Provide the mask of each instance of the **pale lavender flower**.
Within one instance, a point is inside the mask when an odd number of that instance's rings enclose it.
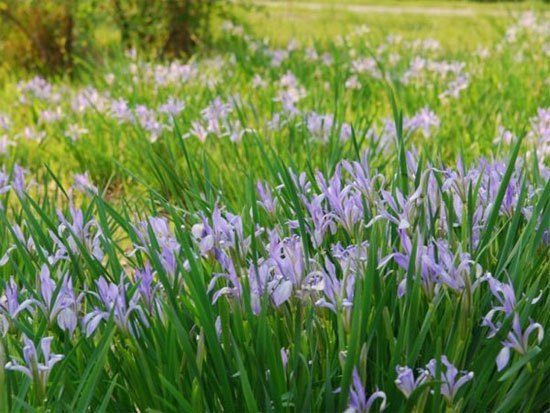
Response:
[[[350,162],[344,159],[341,163],[352,179],[347,183],[357,190],[373,205],[377,197],[377,183],[381,186],[385,183],[385,178],[380,174],[372,175],[368,164],[368,157],[367,152],[364,152],[361,158],[361,162]]]
[[[86,171],[82,174],[74,174],[73,177],[74,181],[73,188],[84,193],[88,194],[90,193],[95,194],[99,193],[97,187],[92,183],[88,172]]]
[[[332,55],[330,53],[326,52],[321,55],[321,57],[322,63],[326,66],[330,66],[334,63],[334,59]]]
[[[382,76],[376,60],[372,58],[366,58],[362,57],[364,58],[359,58],[351,62],[351,68],[353,73],[360,74],[367,73],[372,77],[379,80]]]
[[[517,141],[517,137],[510,131],[506,129],[501,125],[498,126],[498,131],[497,136],[493,141],[493,143],[498,144],[502,142],[507,145],[509,145],[516,141]]]
[[[33,301],[31,299],[27,299],[20,303],[19,300],[19,291],[17,285],[14,280],[13,276],[11,276],[9,282],[5,282],[4,295],[0,297],[0,312],[13,319],[17,317],[21,313],[26,310],[32,310]]]
[[[358,372],[356,368],[353,369],[353,380],[349,392],[350,396],[349,405],[345,412],[346,413],[368,413],[373,406],[374,402],[378,399],[382,399],[379,410],[380,411],[384,410],[386,406],[386,394],[382,391],[378,390],[373,393],[367,398],[367,395]]]
[[[493,318],[496,314],[501,313],[506,317],[512,314],[515,309],[516,303],[516,299],[512,283],[505,283],[501,282],[489,275],[486,278],[492,294],[498,301],[500,305],[494,307],[483,317],[482,326],[488,326],[491,330],[488,336],[489,338],[494,336],[500,329],[502,324],[499,320],[495,325]]]
[[[347,79],[345,83],[345,88],[351,90],[358,90],[362,88],[361,84],[358,79],[357,75],[353,75]]]
[[[11,187],[10,182],[10,178],[9,174],[7,174],[5,170],[5,166],[3,166],[1,171],[0,169],[0,195],[2,195],[10,191]]]
[[[103,235],[101,230],[94,218],[86,221],[82,210],[77,208],[71,203],[69,210],[70,214],[70,220],[65,217],[60,209],[57,213],[60,224],[57,229],[57,233],[50,231],[50,235],[58,248],[58,253],[57,258],[66,259],[69,252],[76,255],[80,254],[80,248],[84,248],[88,251],[99,261],[103,260],[104,253],[101,247]],[[67,248],[62,240],[65,240],[68,245],[69,250]]]
[[[138,105],[135,110],[136,119],[141,127],[147,131],[150,135],[150,139],[151,143],[156,142],[162,132],[165,126],[159,122],[154,111],[148,108],[144,105]]]
[[[39,118],[41,123],[46,123],[46,124],[50,123],[57,122],[63,119],[64,115],[62,111],[61,107],[57,106],[54,110],[42,110],[40,113]]]
[[[92,335],[102,320],[108,320],[112,313],[115,324],[123,331],[134,334],[133,326],[131,325],[130,318],[133,312],[137,312],[143,325],[147,327],[148,323],[142,308],[137,303],[140,297],[139,291],[134,291],[133,295],[128,299],[127,296],[128,285],[121,279],[120,284],[118,285],[106,281],[104,277],[100,277],[98,281],[96,281],[97,293],[92,293],[99,298],[103,306],[103,309],[96,308],[84,316],[82,322],[87,338]]]
[[[354,277],[364,273],[364,264],[367,260],[367,256],[369,244],[367,240],[357,245],[350,245],[345,248],[339,243],[332,245],[332,254],[339,264],[342,269],[344,276],[350,275]]]
[[[469,85],[469,77],[466,75],[459,75],[457,78],[449,83],[447,88],[439,97],[443,99],[450,96],[451,97],[457,99],[459,98],[461,92],[466,89]]]
[[[282,128],[286,123],[286,122],[283,118],[282,114],[277,112],[273,114],[272,118],[266,122],[266,128],[271,131],[280,131]]]
[[[276,231],[270,231],[269,254],[271,260],[275,263],[279,274],[285,279],[291,281],[293,285],[299,288],[302,283],[303,277],[305,273],[305,260],[302,241],[299,236],[295,235],[281,240]]]
[[[419,369],[419,376],[415,379],[413,371],[410,367],[406,366],[404,367],[400,366],[396,366],[396,370],[397,376],[395,383],[398,388],[404,395],[408,399],[415,390],[429,379],[430,375],[428,371],[423,369]]]
[[[46,317],[51,324],[56,319],[60,328],[68,331],[72,336],[76,329],[78,320],[78,315],[79,304],[84,295],[76,296],[73,289],[72,281],[67,274],[62,278],[61,285],[56,284],[51,278],[49,269],[45,263],[42,267],[39,275],[41,300],[32,300]]]
[[[289,349],[282,347],[281,347],[280,351],[282,363],[283,365],[283,370],[286,370],[288,364],[289,356]]]
[[[9,130],[11,126],[11,120],[8,115],[4,114],[5,113],[0,113],[0,129],[1,129],[6,132],[9,131]]]
[[[177,260],[181,247],[170,227],[168,220],[162,217],[151,217],[147,220],[141,221],[134,229],[139,240],[139,244],[135,245],[136,249],[144,251],[150,256],[157,255],[165,271],[173,278],[177,275]],[[155,243],[152,242],[151,233],[154,238]],[[158,243],[158,249],[153,245]],[[184,268],[187,266],[184,261]]]
[[[263,182],[258,179],[257,186],[257,190],[261,200],[257,203],[264,208],[269,214],[274,214],[276,210],[277,203],[277,199],[273,197],[271,190],[268,184],[261,183]]]
[[[40,363],[37,349],[33,341],[29,339],[26,335],[23,335],[23,343],[24,341],[23,353],[24,365],[19,364],[19,362],[13,359],[5,365],[6,370],[18,371],[28,376],[30,379],[38,381],[37,385],[40,385],[42,389],[45,389],[49,375],[54,365],[63,359],[65,357],[60,354],[55,354],[51,352],[51,344],[53,340],[53,337],[45,337],[40,340],[40,346],[44,362]]]
[[[149,312],[151,313],[155,310],[157,315],[162,315],[162,306],[157,294],[161,286],[159,283],[154,280],[153,270],[148,262],[143,269],[136,269],[135,273],[136,277],[136,281],[138,284],[138,290],[142,299],[145,303]]]
[[[13,169],[12,186],[16,192],[19,196],[23,196],[27,191],[28,187],[25,183],[25,175],[29,172],[23,168],[16,164]]]
[[[471,284],[474,289],[484,279],[480,277],[482,271],[480,267],[475,264],[468,253],[464,253],[459,250],[455,253],[452,252],[445,240],[432,240],[426,245],[423,244],[422,239],[418,235],[417,242],[416,257],[412,257],[412,241],[404,230],[398,230],[404,253],[393,253],[386,257],[380,262],[379,267],[383,266],[392,258],[403,269],[407,272],[411,258],[415,260],[415,268],[421,273],[422,285],[427,295],[430,296],[437,293],[441,285],[445,285],[455,291],[460,293],[464,290],[467,284]],[[404,295],[406,286],[407,279],[406,278],[399,284],[398,293],[400,297]],[[470,283],[470,274],[474,268],[475,270],[476,279],[474,283]]]
[[[65,136],[72,140],[74,142],[78,141],[82,136],[88,134],[89,130],[76,124],[70,124],[65,132]]]
[[[413,132],[419,129],[425,137],[430,137],[433,131],[438,129],[440,125],[440,121],[436,114],[428,107],[424,107],[417,113],[411,118],[408,118],[404,120],[403,128],[408,131]]]
[[[245,256],[250,244],[250,237],[244,237],[244,231],[241,217],[227,212],[223,214],[220,206],[217,203],[212,213],[211,223],[205,216],[202,216],[202,223],[192,226],[192,232],[199,244],[199,248],[202,255],[205,256],[212,252],[219,261],[221,256],[220,251],[239,248],[241,255]]]
[[[30,141],[34,141],[40,143],[46,136],[46,132],[44,131],[38,131],[33,127],[28,126],[23,129],[23,133],[22,134],[24,138]]]
[[[544,169],[544,163],[550,156],[550,108],[538,108],[537,115],[530,119],[530,130],[527,135],[526,138],[529,143],[535,146],[536,154],[540,163],[541,169]]]
[[[159,106],[158,110],[160,113],[164,113],[171,116],[176,116],[180,114],[185,108],[185,103],[182,101],[171,96],[167,99],[167,102]]]
[[[116,100],[112,100],[110,104],[110,110],[111,116],[115,118],[119,123],[126,122],[130,122],[135,118],[131,111],[127,101],[122,98]]]
[[[230,256],[226,254],[222,249],[217,252],[217,258],[225,272],[221,273],[214,273],[206,291],[210,292],[214,289],[218,280],[223,279],[229,284],[221,288],[216,291],[213,296],[212,301],[214,303],[222,296],[226,296],[240,298],[242,294],[242,288],[241,283],[236,271],[233,261]]]
[[[266,87],[267,86],[267,82],[258,74],[255,74],[252,80],[252,87],[255,89],[262,89]]]
[[[207,131],[217,136],[222,136],[222,125],[229,115],[232,109],[230,105],[222,101],[220,97],[216,97],[215,99],[210,102],[206,108],[201,111],[202,116],[204,121],[207,126]]]
[[[46,102],[52,99],[53,93],[53,86],[43,78],[38,75],[27,82],[19,82],[17,85],[17,89],[22,92],[27,94],[32,97]]]
[[[83,113],[89,110],[92,110],[97,112],[104,113],[108,112],[110,104],[110,99],[107,93],[101,94],[94,88],[90,86],[87,86],[77,94],[71,103],[72,110],[78,113]]]
[[[241,121],[237,119],[238,120],[227,120],[225,126],[226,130],[226,134],[228,135],[231,142],[241,142],[243,135],[254,133],[254,129],[246,127],[243,127]]]
[[[380,192],[383,202],[384,203],[379,205],[379,215],[373,219],[384,218],[396,225],[398,230],[409,230],[413,224],[419,210],[419,205],[423,188],[420,185],[416,192],[411,195],[407,198],[404,197],[400,190],[395,189],[395,197],[387,191],[383,190]]]
[[[322,245],[326,233],[329,231],[334,234],[337,229],[337,227],[334,214],[328,213],[323,209],[323,203],[325,199],[325,195],[323,194],[315,196],[309,201],[306,196],[302,194],[301,199],[307,210],[313,224],[307,228],[314,246],[318,247]]]
[[[270,302],[277,308],[290,298],[293,290],[293,285],[291,281],[287,279],[279,272],[275,262],[271,259],[259,261],[257,268],[253,265],[249,266],[248,276],[250,288],[251,300],[251,306],[254,313],[259,314],[261,310],[261,299],[266,295]]]
[[[284,61],[288,58],[289,54],[290,53],[286,50],[282,49],[274,49],[276,50],[272,50],[268,51],[268,55],[270,55],[271,59],[271,66],[274,67],[280,67]]]
[[[441,380],[441,394],[450,402],[452,402],[457,393],[460,388],[474,377],[474,373],[465,371],[460,373],[456,367],[451,363],[445,355],[441,355],[441,362],[440,377],[437,376],[437,363],[436,359],[431,359],[427,366],[428,371],[433,378]]]
[[[191,124],[191,127],[186,135],[184,135],[184,139],[190,136],[194,136],[198,138],[200,142],[205,142],[208,136],[208,130],[204,127],[202,123],[197,121],[193,121]]]
[[[323,297],[315,303],[318,306],[327,308],[336,313],[341,309],[345,310],[351,308],[353,302],[355,283],[355,274],[351,273],[347,274],[342,281],[339,279],[336,273],[336,267],[327,257],[325,260],[325,269],[322,273],[323,280],[322,287]]]
[[[308,130],[314,139],[316,139],[326,143],[330,140],[330,137],[333,130],[334,117],[330,115],[320,115],[315,112],[310,112],[307,116],[305,121]]]
[[[329,207],[329,212],[333,215],[335,220],[339,223],[351,234],[355,226],[362,222],[364,214],[363,208],[363,204],[360,193],[353,191],[351,185],[342,186],[342,175],[341,164],[339,164],[333,176],[327,181],[319,171],[316,175],[316,180],[326,200]]]
[[[15,146],[15,142],[9,139],[8,135],[0,135],[0,154],[4,155],[5,154],[6,154],[11,146]]]
[[[521,327],[519,315],[516,313],[514,317],[511,330],[508,334],[506,339],[502,343],[504,346],[497,356],[496,361],[498,371],[503,370],[508,365],[510,358],[510,348],[521,354],[526,354],[529,348],[529,337],[533,332],[537,331],[537,335],[536,340],[537,344],[541,344],[544,337],[544,329],[541,324],[530,321],[529,326],[523,331]]]

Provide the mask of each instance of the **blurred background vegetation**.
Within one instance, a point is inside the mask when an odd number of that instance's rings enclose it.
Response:
[[[100,65],[104,59],[123,50],[135,49],[143,56],[153,59],[187,58],[198,48],[204,49],[211,46],[218,23],[226,19],[234,20],[245,15],[241,10],[258,9],[268,1],[228,0],[0,0],[0,68],[5,71],[22,70],[37,72],[43,75],[74,74],[77,67]],[[347,0],[343,3],[389,5],[449,5],[465,2],[461,0],[443,2],[435,0],[387,0],[383,1],[365,0]],[[331,3],[336,7],[343,2],[332,0],[282,0],[278,3],[297,4],[306,2]],[[249,23],[253,26],[260,21],[261,31],[265,29],[266,19],[255,13],[246,16],[258,16],[257,20],[253,18]],[[480,0],[476,3],[501,3],[497,0]]]
[[[0,0],[0,53],[3,65],[37,71],[45,75],[72,72],[79,63],[100,63],[102,58],[117,49],[135,49],[153,58],[173,58],[189,56],[197,46],[211,44],[211,24],[214,18],[230,18],[235,6],[231,2],[220,0]]]

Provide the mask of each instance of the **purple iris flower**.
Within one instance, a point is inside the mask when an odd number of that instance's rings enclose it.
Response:
[[[53,340],[53,337],[45,337],[40,340],[40,346],[44,363],[39,362],[38,352],[33,341],[28,338],[27,336],[23,335],[23,343],[24,341],[23,354],[24,364],[19,364],[19,362],[13,359],[5,365],[6,370],[18,371],[26,375],[33,380],[37,380],[38,381],[37,385],[41,386],[42,389],[45,389],[49,375],[54,365],[63,359],[65,357],[60,354],[55,354],[51,352],[51,344]]]
[[[0,313],[4,314],[10,318],[15,318],[21,313],[26,310],[32,310],[32,306],[34,303],[32,299],[27,299],[20,303],[19,300],[19,292],[18,287],[14,280],[13,275],[9,281],[5,283],[4,295],[0,297]]]
[[[332,254],[339,264],[344,275],[349,274],[353,276],[360,275],[363,273],[365,261],[366,263],[369,244],[367,240],[357,245],[351,245],[345,248],[339,243],[332,245]]]
[[[320,247],[323,242],[325,234],[329,231],[333,234],[336,232],[336,228],[335,215],[330,213],[325,212],[322,205],[326,197],[322,194],[313,197],[310,202],[305,195],[301,195],[302,202],[305,205],[311,219],[312,225],[308,229],[312,242],[315,247]]]
[[[86,222],[82,210],[76,208],[71,203],[69,211],[70,211],[71,220],[69,221],[60,210],[56,211],[60,222],[56,233],[50,230],[50,235],[58,249],[53,258],[54,262],[60,259],[68,259],[68,251],[63,240],[65,240],[72,254],[79,255],[79,243],[88,251],[90,251],[95,258],[100,261],[104,258],[104,253],[101,247],[101,243],[103,235],[101,230],[93,218]]]
[[[377,198],[377,185],[383,186],[385,179],[381,174],[376,174],[372,176],[368,165],[367,152],[365,151],[362,156],[361,162],[351,162],[344,160],[342,161],[342,165],[350,175],[351,179],[348,184],[351,185],[361,193],[366,198],[369,203],[373,204]]]
[[[52,280],[48,266],[44,264],[42,267],[39,275],[41,300],[32,300],[48,319],[50,323],[56,320],[60,328],[67,331],[72,335],[77,328],[79,305],[84,295],[76,296],[73,289],[72,282],[68,275],[63,276],[60,287]]]
[[[136,277],[136,281],[138,284],[138,290],[150,313],[157,312],[157,314],[162,315],[162,307],[157,294],[162,285],[154,280],[154,275],[153,270],[150,264],[147,262],[143,269],[136,269],[135,273]]]
[[[442,369],[440,371],[440,378],[436,374],[437,362],[434,358],[428,363],[427,368],[428,371],[433,378],[441,380],[441,394],[450,402],[452,402],[457,393],[460,388],[474,377],[474,373],[465,371],[461,373],[458,370],[448,359],[444,354],[441,358]]]
[[[512,325],[512,328],[507,337],[502,343],[504,346],[497,356],[496,361],[498,371],[503,370],[509,362],[510,358],[510,348],[523,355],[523,354],[527,353],[529,345],[529,337],[533,332],[537,331],[536,343],[540,344],[544,337],[544,329],[542,325],[531,321],[525,331],[522,330],[520,322],[519,316],[516,312]]]
[[[24,196],[28,189],[28,187],[25,182],[25,176],[28,171],[16,164],[13,169],[12,186],[19,196]]]
[[[144,251],[150,256],[157,256],[164,270],[173,278],[176,276],[177,268],[177,259],[181,247],[175,236],[170,228],[168,220],[162,217],[151,217],[146,220],[140,222],[134,228],[136,234],[140,242],[136,246],[136,250],[140,250]],[[159,248],[158,250],[152,245],[151,232]]]
[[[104,277],[100,277],[98,281],[96,281],[97,293],[92,293],[99,298],[104,308],[102,309],[96,307],[93,311],[84,316],[82,321],[87,337],[92,335],[102,320],[108,320],[112,313],[117,326],[123,331],[134,334],[133,328],[130,322],[130,317],[133,312],[137,312],[144,326],[148,326],[148,322],[142,309],[137,303],[140,297],[139,291],[135,291],[133,295],[128,299],[127,296],[127,285],[121,278],[120,285],[107,282]]]
[[[254,313],[259,314],[261,310],[261,300],[264,296],[268,297],[273,306],[278,307],[288,300],[291,296],[293,291],[293,285],[291,281],[283,276],[279,271],[276,263],[271,258],[258,263],[257,268],[253,265],[249,266],[248,276],[250,288],[251,300],[251,306]]]
[[[214,304],[222,295],[240,298],[242,294],[242,288],[241,283],[236,271],[232,258],[220,249],[218,256],[218,258],[225,272],[221,273],[215,273],[210,282],[208,288],[208,292],[212,291],[219,279],[225,279],[230,285],[221,288],[214,293],[212,300]]]
[[[0,195],[2,195],[8,192],[11,188],[9,175],[5,172],[5,166],[3,166],[1,171],[0,172]]]
[[[351,308],[353,302],[355,282],[355,276],[353,273],[349,274],[341,280],[337,277],[335,265],[327,258],[325,260],[325,266],[326,270],[322,271],[323,280],[322,287],[324,296],[315,303],[318,306],[325,307],[336,313],[337,313],[340,308],[347,309]]]
[[[266,184],[259,181],[257,183],[257,190],[261,200],[257,203],[264,208],[269,214],[275,214],[276,210],[277,203],[277,199],[273,197],[270,187]]]
[[[482,326],[488,326],[491,330],[488,336],[489,338],[494,336],[500,329],[502,324],[499,320],[495,325],[493,318],[496,314],[501,313],[506,317],[512,314],[516,305],[516,299],[514,290],[511,283],[504,283],[499,281],[492,276],[488,276],[487,279],[492,295],[498,300],[500,305],[494,307],[483,317]]]
[[[419,369],[419,376],[415,379],[413,370],[409,367],[396,366],[396,370],[397,376],[395,383],[398,388],[405,396],[408,399],[415,390],[429,379],[430,375],[428,371],[423,369]]]
[[[379,410],[380,411],[384,410],[386,406],[386,394],[382,391],[377,390],[367,398],[366,392],[356,368],[354,368],[353,375],[353,381],[350,390],[350,396],[349,405],[345,412],[346,413],[368,413],[373,406],[374,402],[378,399],[382,399]]]
[[[433,240],[424,246],[419,234],[417,244],[416,257],[412,257],[412,242],[405,230],[400,230],[399,234],[404,253],[397,252],[389,255],[380,262],[379,267],[384,266],[390,259],[394,259],[397,264],[407,272],[411,258],[415,260],[415,268],[421,273],[422,283],[423,287],[427,295],[431,296],[439,291],[440,285],[445,285],[453,290],[457,292],[462,292],[468,283],[475,289],[483,279],[481,276],[482,270],[479,266],[475,264],[468,253],[464,253],[459,250],[455,253],[450,250],[448,243],[444,240]],[[405,292],[406,282],[406,278],[399,284],[398,291],[398,296],[403,296]],[[476,279],[474,283],[470,282],[470,273],[474,267]]]
[[[225,250],[234,249],[239,249],[242,257],[245,256],[250,244],[250,237],[245,238],[244,235],[243,225],[241,217],[227,212],[223,215],[220,207],[217,203],[212,213],[211,223],[204,215],[202,218],[202,224],[193,225],[192,232],[199,244],[199,248],[201,255],[206,256],[211,252],[219,262],[223,257],[221,252]]]
[[[329,208],[329,212],[333,215],[336,221],[341,224],[348,233],[352,234],[356,225],[362,222],[364,214],[363,207],[363,203],[359,192],[353,191],[353,187],[349,185],[342,187],[342,176],[341,165],[338,165],[334,174],[328,182],[319,171],[316,175],[316,180],[324,196]]]

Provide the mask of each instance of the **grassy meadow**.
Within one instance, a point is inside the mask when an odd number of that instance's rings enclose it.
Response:
[[[98,26],[95,34],[106,50],[96,64],[82,62],[76,74],[43,78],[0,62],[0,412],[204,412],[375,412],[539,412],[550,408],[550,345],[545,333],[550,320],[548,277],[550,265],[550,28],[546,3],[492,5],[457,2],[387,2],[384,7],[445,7],[443,14],[353,12],[326,1],[271,4],[236,10],[237,22],[218,21],[214,48],[199,50],[187,61],[151,59],[146,53],[112,47],[118,35],[110,26]],[[473,15],[451,14],[453,10],[473,9]]]

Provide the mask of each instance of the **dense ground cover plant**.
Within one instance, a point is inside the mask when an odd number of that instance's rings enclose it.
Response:
[[[364,26],[326,46],[291,43],[280,49],[230,23],[224,25],[228,54],[182,63],[157,64],[141,60],[135,50],[83,86],[38,78],[6,83],[2,95],[13,98],[0,115],[4,162],[0,177],[0,405],[12,410],[131,411],[540,411],[548,406],[548,338],[544,334],[550,316],[548,296],[550,202],[548,151],[550,125],[545,58],[548,54],[548,24],[527,13],[508,29],[500,42],[480,48],[475,55],[455,59],[433,39],[406,40],[394,35],[374,42]]]

